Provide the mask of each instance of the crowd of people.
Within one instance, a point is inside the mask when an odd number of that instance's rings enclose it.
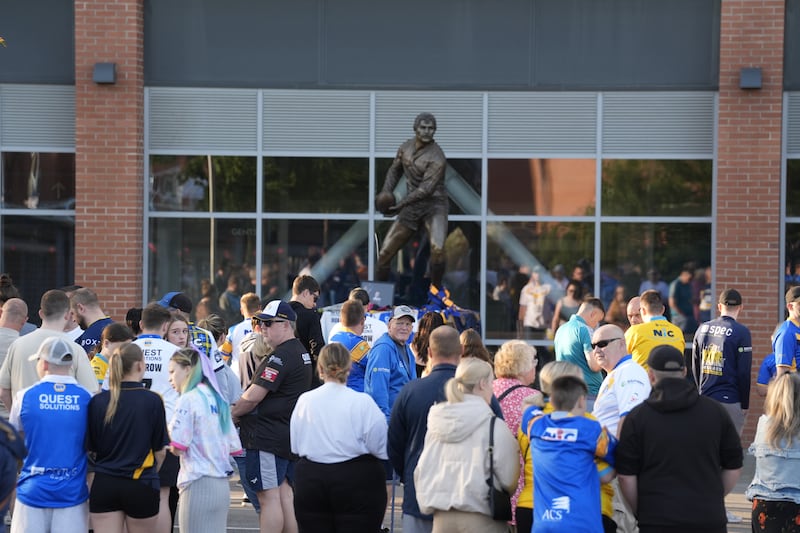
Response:
[[[535,325],[553,328],[555,360],[541,366],[536,349],[523,339],[507,341],[492,355],[475,330],[458,331],[439,314],[397,305],[390,311],[386,333],[369,343],[363,336],[370,296],[361,288],[353,289],[341,306],[339,323],[325,340],[317,307],[322,288],[312,276],[304,274],[294,279],[291,301],[262,301],[254,292],[240,295],[234,322],[212,313],[194,322],[196,308],[186,292],[170,292],[117,322],[106,315],[94,290],[76,286],[46,291],[40,302],[41,327],[27,330],[27,304],[12,293],[0,307],[0,396],[8,422],[0,421],[0,502],[14,532],[62,531],[133,532],[218,532],[226,529],[230,494],[229,477],[237,470],[246,498],[258,515],[260,531],[355,532],[378,533],[393,529],[392,501],[403,484],[402,532],[548,531],[726,531],[726,524],[739,518],[725,510],[724,497],[738,481],[743,462],[741,436],[749,404],[752,345],[749,330],[737,320],[744,302],[738,290],[724,289],[717,300],[718,317],[699,323],[691,337],[666,314],[665,296],[656,281],[627,302],[620,290],[608,307],[578,280],[568,280],[553,319]],[[758,380],[767,398],[751,451],[756,458],[756,474],[749,488],[754,531],[794,531],[800,518],[800,379],[794,371],[800,349],[800,287],[786,293],[787,320],[774,331],[772,357],[765,358]],[[521,337],[542,285],[535,271],[530,281],[535,291],[519,295]]]

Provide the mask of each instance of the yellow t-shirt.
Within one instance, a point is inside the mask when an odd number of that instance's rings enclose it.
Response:
[[[661,345],[672,345],[684,354],[685,338],[681,329],[668,321],[663,317],[656,317],[650,321],[632,326],[625,333],[625,337],[628,353],[632,355],[632,359],[646,370],[648,369],[647,360],[651,350],[655,347]]]
[[[533,470],[532,459],[530,455],[530,443],[527,435],[530,428],[530,423],[528,428],[519,428],[517,438],[520,450],[524,458],[524,484],[517,501],[517,507],[533,509]],[[611,484],[601,483],[601,513],[606,516],[613,517],[613,507],[612,502],[614,491]],[[605,472],[610,466],[607,462],[595,459],[598,472]],[[553,409],[549,401],[542,410],[544,414],[552,413]],[[585,413],[584,416],[592,420],[597,419],[589,413]],[[530,422],[531,424],[536,417],[532,417]]]

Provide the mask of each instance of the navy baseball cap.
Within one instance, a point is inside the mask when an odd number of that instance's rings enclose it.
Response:
[[[273,300],[266,305],[262,312],[254,316],[260,320],[283,319],[289,321],[295,322],[297,318],[296,314],[289,304],[280,300]]]

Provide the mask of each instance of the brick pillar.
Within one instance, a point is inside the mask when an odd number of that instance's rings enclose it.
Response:
[[[716,286],[719,290],[729,287],[738,289],[743,295],[743,310],[738,319],[750,328],[753,338],[752,390],[749,414],[742,441],[746,446],[753,440],[757,420],[763,409],[763,403],[755,391],[755,379],[763,357],[771,351],[770,336],[775,325],[783,317],[778,313],[783,301],[779,294],[779,279],[782,274],[780,262],[780,201],[783,63],[785,1],[781,0],[722,0],[721,7],[717,185]],[[742,67],[761,67],[763,83],[761,90],[743,90],[739,88],[739,74]]]
[[[142,291],[142,262],[144,90],[143,43],[143,0],[91,0],[75,2],[76,168],[75,283],[93,288],[97,292],[104,310],[115,320],[123,320],[127,309],[140,303]],[[93,67],[96,62],[116,62],[116,84],[99,86],[92,81]]]

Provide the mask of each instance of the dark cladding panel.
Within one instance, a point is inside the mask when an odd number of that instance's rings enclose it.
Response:
[[[145,80],[148,85],[254,87],[273,85],[316,85],[319,75],[319,0],[267,0],[255,2],[244,0],[145,0]]]
[[[719,0],[604,0],[537,0],[534,4],[534,77],[536,86],[546,88],[657,88],[704,89],[718,87]]]
[[[57,84],[69,85],[74,84],[74,15],[73,2],[62,0],[1,0],[0,5],[0,36],[6,40],[7,46],[0,49],[0,83]]]
[[[788,91],[796,91],[800,90],[800,0],[787,0],[786,4],[787,8],[786,14],[785,37],[784,78],[784,89]]]
[[[325,57],[324,82],[337,86],[350,85],[405,87],[456,86],[485,87],[522,87],[530,84],[530,31],[532,3],[528,0],[505,0],[501,2],[489,2],[473,0],[408,0],[401,2],[364,2],[360,0],[338,0],[327,2],[325,8]]]

